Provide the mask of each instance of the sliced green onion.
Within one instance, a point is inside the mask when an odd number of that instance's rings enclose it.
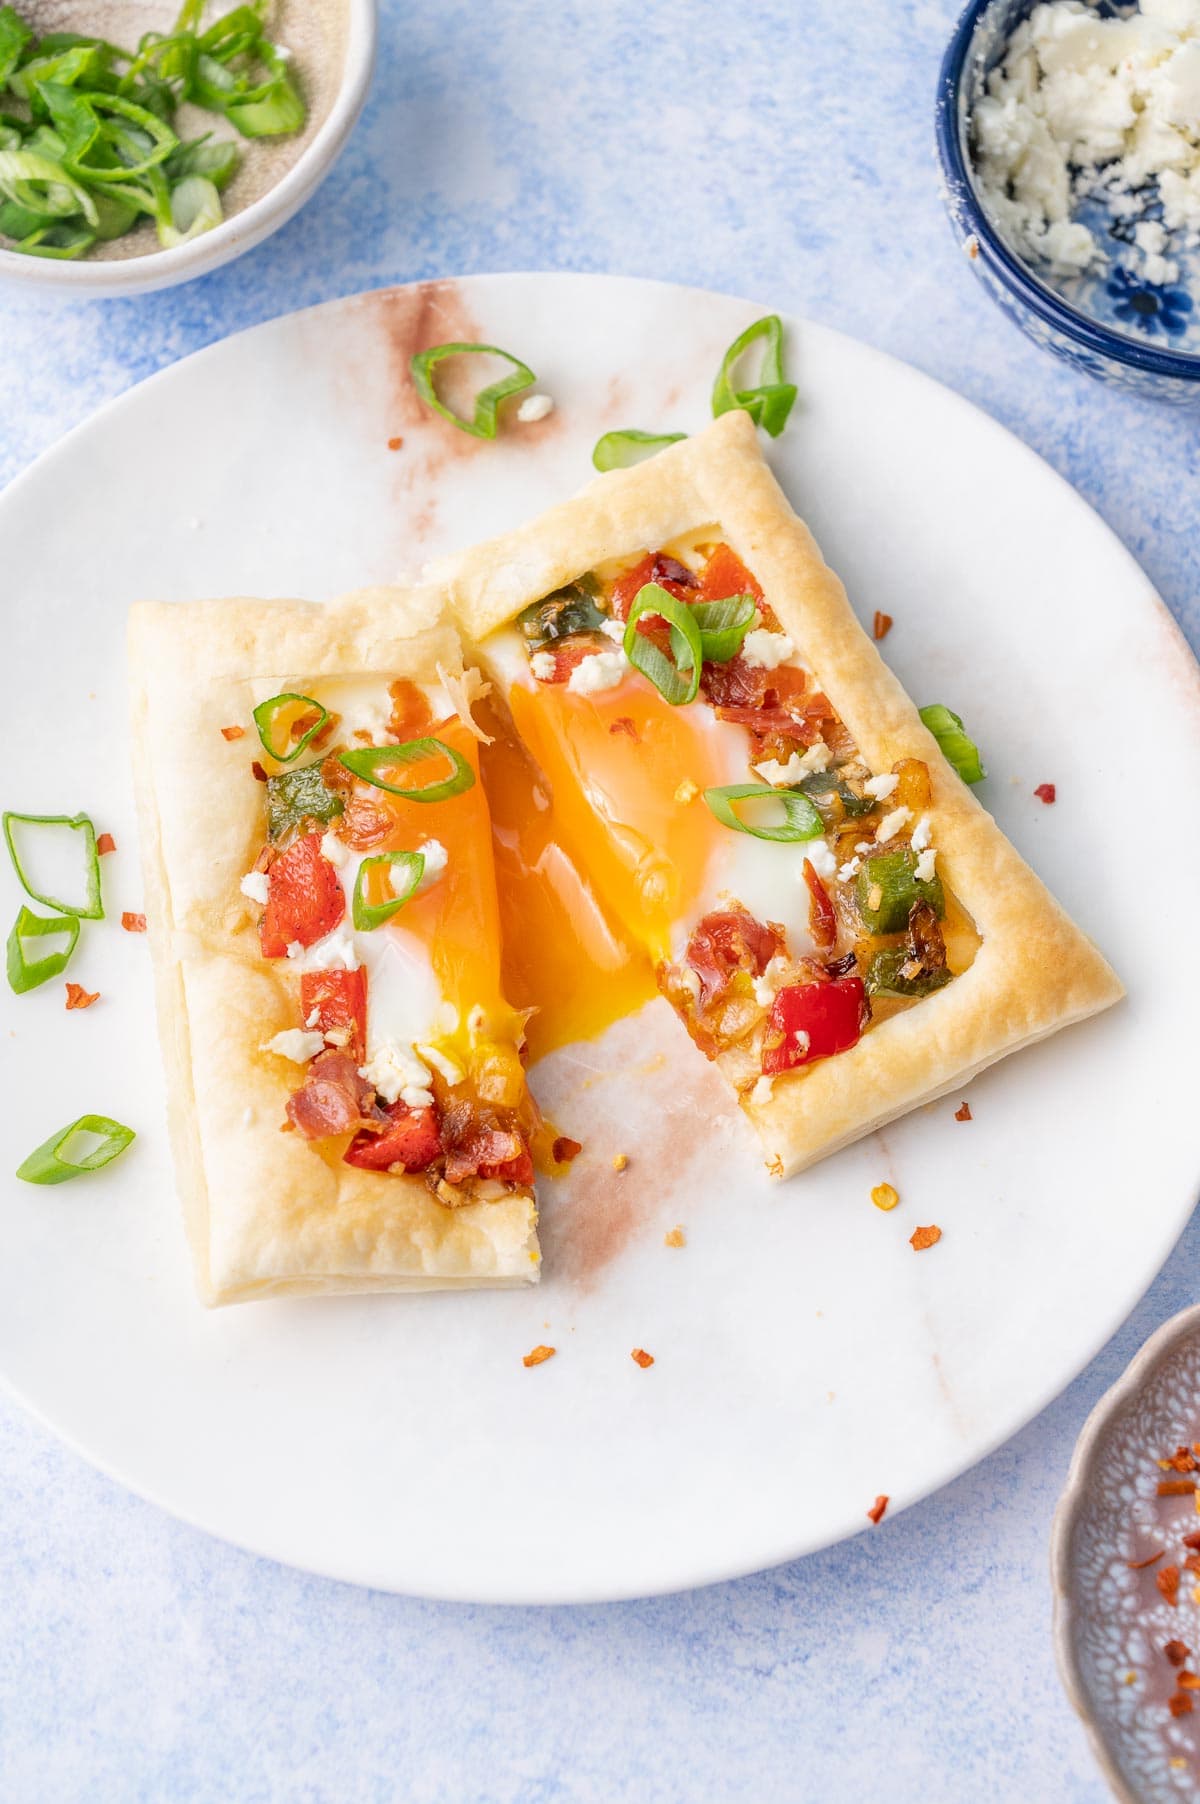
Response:
[[[171,226],[159,229],[159,238],[165,249],[188,243],[223,222],[223,210],[219,193],[215,185],[205,177],[193,176],[184,179],[172,189],[170,198]]]
[[[303,820],[310,819],[326,824],[344,813],[344,799],[325,784],[320,762],[295,770],[285,771],[267,778],[268,835],[274,843]]]
[[[433,410],[458,428],[474,436],[490,440],[496,437],[499,402],[520,392],[536,383],[536,376],[523,362],[497,347],[480,343],[452,342],[432,347],[414,355],[411,360],[411,372],[418,394]],[[498,357],[512,365],[514,373],[482,389],[475,398],[473,419],[465,420],[440,400],[434,388],[433,372],[441,362],[452,356],[486,354]]]
[[[599,438],[592,452],[592,461],[595,468],[602,472],[628,467],[654,455],[657,451],[688,436],[683,432],[656,434],[636,429],[610,431]]]
[[[303,102],[297,93],[284,66],[268,58],[268,63],[275,71],[270,93],[227,104],[224,109],[225,116],[245,137],[254,138],[286,134],[299,130],[305,122],[306,110]]]
[[[788,843],[811,840],[824,832],[821,817],[809,799],[796,791],[776,789],[760,784],[742,784],[704,789],[703,795],[706,803],[717,820],[727,827],[762,840]],[[775,802],[783,808],[783,819],[774,825],[751,824],[742,819],[733,806],[734,802]]]
[[[177,134],[153,112],[117,95],[93,93],[86,97],[97,113],[118,115],[116,120],[102,119],[100,127],[103,136],[119,155],[123,152],[133,161],[124,160],[96,172],[91,165],[70,165],[77,174],[102,173],[107,181],[124,181],[143,174],[167,159],[180,143]],[[120,121],[133,130],[125,129]]]
[[[305,750],[329,718],[328,710],[314,699],[295,692],[284,692],[259,704],[253,711],[253,717],[261,743],[268,754],[280,763],[291,763]],[[275,730],[279,715],[295,705],[300,705],[307,711],[316,710],[318,719],[288,751],[290,728],[285,727],[282,740],[276,735]]]
[[[352,917],[354,928],[364,931],[373,930],[394,916],[414,895],[424,875],[426,858],[420,852],[392,851],[364,859],[358,869],[352,899]],[[395,896],[386,902],[374,906],[365,900],[365,887],[368,871],[389,866],[389,880]],[[397,875],[402,879],[402,888],[397,888]]]
[[[73,226],[64,221],[46,225],[16,242],[11,248],[18,252],[63,260],[72,260],[82,255],[97,242],[97,234],[81,226]]]
[[[82,813],[73,817],[41,817],[6,811],[1,817],[4,836],[12,863],[22,887],[31,898],[62,914],[76,916],[82,919],[101,919],[104,915],[95,829],[90,819]],[[44,894],[33,888],[26,875],[14,838],[13,828],[16,823],[40,827],[64,827],[73,832],[82,832],[85,866],[86,902],[82,904],[72,903]]]
[[[987,776],[978,747],[964,730],[962,719],[942,704],[930,704],[919,710],[921,720],[936,739],[943,754],[966,784],[976,784]]]
[[[92,197],[61,165],[34,151],[0,151],[0,193],[17,204],[44,215],[63,219],[80,212],[91,226],[96,226],[98,216]]]
[[[7,941],[6,956],[7,978],[11,989],[20,995],[37,987],[64,971],[73,953],[81,930],[78,916],[66,915],[48,918],[41,916],[22,906]],[[29,940],[66,936],[66,948],[32,959],[27,957],[24,943]]]
[[[65,47],[60,50],[50,36],[41,40],[39,48],[50,47],[51,54],[35,56],[9,75],[8,84],[12,92],[28,102],[34,102],[42,85],[50,81],[71,87],[85,78],[91,83],[104,77],[111,59],[102,40],[80,39],[72,41],[64,33]]]
[[[757,614],[757,603],[751,595],[741,595],[691,605],[689,611],[700,632],[702,656],[704,662],[726,663],[736,655]],[[690,668],[690,648],[678,628],[671,626],[671,649],[679,668]]]
[[[231,140],[211,140],[210,135],[198,140],[181,144],[168,160],[166,170],[169,180],[177,182],[194,175],[205,177],[219,190],[226,186],[238,167],[240,155],[237,145]]]
[[[743,409],[773,437],[778,437],[786,424],[797,395],[796,387],[784,380],[782,356],[783,330],[779,315],[769,315],[755,322],[736,338],[724,355],[713,389],[712,410],[714,418],[734,409]],[[762,359],[760,384],[738,390],[733,387],[732,373],[737,360],[759,338],[766,340]]]
[[[4,87],[17,66],[26,47],[33,39],[33,32],[23,21],[12,6],[6,4],[0,8],[0,88]]]
[[[684,705],[694,700],[699,690],[703,652],[700,633],[691,607],[678,600],[659,584],[651,583],[642,586],[627,616],[623,647],[630,664],[648,678],[671,705]],[[687,662],[668,657],[651,638],[636,631],[637,621],[647,614],[659,614],[673,629],[679,632]]]
[[[469,762],[454,748],[434,737],[428,736],[400,744],[352,749],[339,755],[339,761],[344,767],[374,786],[410,801],[429,803],[446,800],[470,789],[475,783],[475,773]],[[379,773],[381,769],[410,765],[438,755],[447,759],[452,767],[450,776],[415,788],[405,788],[386,781]]]
[[[87,1114],[53,1135],[26,1158],[16,1171],[17,1177],[31,1183],[42,1185],[57,1184],[103,1168],[123,1153],[136,1137],[133,1130],[107,1117]],[[76,1136],[96,1137],[100,1143],[77,1157],[72,1157],[72,1142]]]

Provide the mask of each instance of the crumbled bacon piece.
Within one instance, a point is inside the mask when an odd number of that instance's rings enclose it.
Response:
[[[1182,1640],[1174,1639],[1164,1645],[1163,1652],[1170,1663],[1174,1666],[1182,1666],[1190,1656],[1191,1650]]]
[[[67,1010],[74,1010],[87,1008],[100,998],[100,992],[89,993],[82,986],[75,982],[67,981],[65,986],[66,990],[66,1001],[65,1006]]]
[[[874,613],[873,626],[873,638],[877,641],[882,640],[890,630],[893,624],[893,617],[877,609]]]
[[[1153,1565],[1164,1556],[1165,1549],[1160,1549],[1140,1561],[1127,1561],[1126,1565],[1131,1570],[1143,1570]]]
[[[116,848],[116,843],[112,833],[104,832],[97,837],[96,850],[99,857],[115,852]]]
[[[888,1494],[879,1494],[874,1503],[866,1513],[873,1525],[878,1525],[882,1519],[890,1500]]]
[[[535,1367],[555,1356],[556,1348],[541,1343],[523,1357],[523,1365],[527,1368]]]
[[[654,1357],[642,1348],[635,1348],[631,1353],[631,1357],[638,1366],[645,1369],[651,1366],[655,1363]]]
[[[942,1230],[935,1225],[917,1227],[910,1239],[910,1245],[917,1251],[924,1250],[936,1244],[942,1236]]]
[[[582,1143],[564,1135],[559,1135],[553,1142],[551,1152],[553,1162],[559,1165],[571,1163],[582,1150]]]
[[[1200,1550],[1200,1532],[1196,1532],[1182,1537],[1182,1544],[1187,1548],[1191,1550]]]
[[[1180,1579],[1180,1571],[1176,1565],[1167,1565],[1155,1573],[1155,1582],[1164,1599],[1172,1606],[1178,1606],[1178,1590]]]
[[[343,1051],[329,1050],[313,1058],[304,1082],[290,1097],[287,1106],[288,1120],[307,1137],[312,1139],[347,1133],[359,1128],[383,1125],[386,1119],[376,1107],[373,1086],[360,1076],[354,1059]]]
[[[784,942],[782,932],[773,926],[760,923],[746,909],[715,911],[703,917],[690,936],[684,961],[696,974],[701,984],[701,1008],[725,990],[734,972],[744,971],[753,976],[761,976],[771,958],[781,950]]]
[[[125,931],[133,933],[144,933],[147,929],[147,923],[145,914],[126,911],[121,914],[121,926]]]
[[[446,1156],[444,1177],[448,1184],[457,1186],[470,1176],[529,1185],[533,1178],[532,1158],[524,1137],[516,1126],[504,1126],[491,1110],[483,1110],[465,1100],[452,1102],[446,1107],[441,1124],[441,1143]]]
[[[239,725],[224,726],[220,730],[223,737],[228,741],[234,741],[239,739],[245,735],[245,729]]]
[[[1043,783],[1035,788],[1034,793],[1045,805],[1053,804],[1056,800],[1056,786],[1052,783]]]
[[[827,952],[832,950],[837,940],[837,918],[830,896],[810,859],[805,858],[803,862],[803,876],[809,892],[809,925],[811,937],[818,951]]]
[[[973,1119],[972,1113],[968,1103],[964,1100],[960,1106],[955,1112],[954,1119],[959,1122],[966,1122]]]
[[[265,784],[268,780],[267,772],[259,760],[253,760],[251,764],[251,770],[252,774],[256,780]]]
[[[633,720],[627,716],[620,716],[609,723],[609,734],[624,733],[636,742],[640,743],[640,736]]]

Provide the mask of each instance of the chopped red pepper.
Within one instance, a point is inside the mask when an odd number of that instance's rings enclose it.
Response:
[[[1034,793],[1045,805],[1053,804],[1056,800],[1056,786],[1052,783],[1043,783],[1035,788]]]
[[[101,856],[116,852],[116,843],[112,833],[104,832],[98,836],[96,843],[97,854]]]
[[[881,1521],[890,1500],[888,1494],[879,1494],[876,1498],[874,1505],[866,1512],[869,1520],[876,1526]]]
[[[660,551],[646,554],[636,565],[616,579],[611,592],[612,617],[622,621],[626,620],[632,605],[641,589],[649,583],[657,583],[678,599],[689,601],[700,599],[699,585],[696,576],[677,560]]]
[[[230,725],[220,729],[222,736],[228,741],[235,741],[241,738],[245,735],[245,728],[239,725]]]
[[[850,1049],[858,1042],[869,1015],[863,981],[854,975],[822,983],[788,984],[775,998],[765,1037],[762,1067],[764,1074],[772,1076]]]
[[[124,930],[133,933],[144,933],[147,929],[147,923],[145,914],[126,911],[121,914],[121,925]]]
[[[343,1049],[361,1066],[365,1057],[366,999],[366,970],[361,968],[353,971],[339,969],[304,973],[301,977],[301,1012],[305,1027],[326,1035],[349,1031],[350,1037]]]
[[[715,547],[703,570],[701,581],[704,598],[708,600],[724,599],[736,595],[747,594],[760,603],[763,598],[763,590],[755,578],[746,568],[735,552],[723,542]]]
[[[876,609],[873,620],[873,638],[877,641],[882,640],[890,630],[893,624],[893,617],[882,611]]]
[[[430,1107],[412,1109],[399,1100],[384,1111],[391,1121],[380,1134],[361,1130],[344,1154],[344,1162],[363,1170],[385,1171],[397,1164],[409,1172],[423,1171],[440,1155],[441,1147],[436,1111]]]
[[[66,981],[66,1001],[65,1006],[67,1010],[85,1009],[91,1005],[100,998],[100,992],[90,993],[79,984],[71,981]]]
[[[810,894],[809,925],[814,944],[819,951],[827,952],[833,949],[837,938],[837,921],[834,907],[826,889],[810,860],[806,857],[803,864],[804,879]]]
[[[268,900],[259,925],[261,948],[265,958],[285,957],[288,945],[295,942],[307,948],[333,930],[345,915],[345,897],[335,868],[320,852],[322,834],[314,832],[301,836],[268,868]]]
[[[1177,1606],[1180,1575],[1179,1568],[1173,1564],[1160,1569],[1155,1575],[1155,1582],[1164,1599],[1172,1606]]]
[[[557,1165],[570,1164],[582,1150],[582,1144],[568,1136],[560,1135],[555,1138],[552,1145],[551,1153],[552,1161]]]

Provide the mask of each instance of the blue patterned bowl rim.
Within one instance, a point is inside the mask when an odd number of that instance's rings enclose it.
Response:
[[[1189,382],[1200,382],[1200,356],[1136,343],[1078,312],[1036,278],[1005,243],[988,218],[976,193],[960,130],[960,97],[969,53],[978,22],[997,0],[971,0],[957,25],[940,68],[936,109],[936,135],[940,160],[956,218],[965,220],[976,237],[986,245],[997,275],[1015,299],[1044,322],[1087,350],[1142,372]]]

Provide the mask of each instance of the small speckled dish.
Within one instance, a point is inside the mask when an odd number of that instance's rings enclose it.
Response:
[[[162,250],[149,224],[74,262],[56,261],[0,248],[0,279],[69,298],[125,296],[168,287],[205,274],[247,251],[284,225],[310,197],[337,160],[364,104],[374,66],[377,29],[377,0],[277,0],[271,34],[292,53],[309,114],[303,130],[291,137],[245,141],[234,136],[243,152],[242,164],[223,196],[227,215],[219,225],[188,243]],[[178,12],[178,0],[19,0],[19,9],[38,31],[74,29],[133,45],[146,30],[167,29]],[[213,116],[196,111],[188,126],[198,134],[213,127]]]
[[[1163,1804],[1195,1797],[1200,1786],[1200,1690],[1181,1692],[1179,1675],[1200,1672],[1200,1573],[1181,1570],[1190,1553],[1181,1537],[1200,1531],[1197,1495],[1184,1487],[1200,1478],[1200,1471],[1183,1477],[1159,1464],[1200,1437],[1200,1309],[1198,1304],[1174,1317],[1152,1336],[1121,1378],[1093,1410],[1079,1439],[1054,1524],[1051,1553],[1057,1659],[1066,1689],[1085,1726],[1107,1780],[1122,1804]],[[1159,1588],[1158,1574],[1179,1568],[1176,1605]],[[1182,1642],[1191,1653],[1178,1667],[1162,1651],[1171,1641]],[[1196,1706],[1175,1717],[1167,1703],[1174,1692]],[[1180,1494],[1159,1497],[1162,1483],[1171,1484]]]
[[[935,129],[944,179],[944,199],[954,230],[990,296],[1033,341],[1085,372],[1120,389],[1179,403],[1200,401],[1200,265],[1194,260],[1177,284],[1154,287],[1114,262],[1099,273],[1062,282],[1022,261],[1001,238],[982,205],[975,184],[969,145],[970,114],[986,75],[1000,59],[1013,28],[1031,11],[1034,0],[971,0],[954,33],[940,70]],[[1089,214],[1087,221],[1095,230],[1104,221]]]

